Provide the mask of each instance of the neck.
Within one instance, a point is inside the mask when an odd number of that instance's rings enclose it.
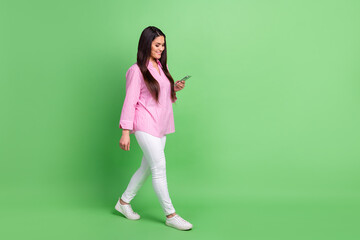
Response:
[[[152,57],[150,57],[149,60],[154,63],[157,64],[157,59],[156,59]]]

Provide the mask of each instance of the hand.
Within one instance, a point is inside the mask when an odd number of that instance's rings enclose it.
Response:
[[[180,80],[176,82],[174,86],[175,93],[177,91],[178,91],[182,90],[185,86],[185,81],[183,81],[185,80],[181,81]]]
[[[129,151],[130,149],[130,138],[129,134],[123,134],[121,137],[120,142],[119,140],[119,144],[120,148],[126,151]]]

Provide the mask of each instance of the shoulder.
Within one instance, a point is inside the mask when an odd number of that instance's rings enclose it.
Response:
[[[138,67],[137,63],[133,63],[135,64],[131,65],[127,71],[127,73],[130,72],[141,72],[139,66]]]
[[[129,67],[126,73],[126,78],[128,77],[139,76],[137,77],[142,78],[142,74],[140,69],[138,65],[136,64],[138,63],[135,63]]]

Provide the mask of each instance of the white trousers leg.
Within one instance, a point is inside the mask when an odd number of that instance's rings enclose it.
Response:
[[[159,138],[151,135],[145,132],[139,131],[135,131],[135,136],[143,152],[142,162],[140,167],[135,173],[132,177],[129,183],[127,188],[121,197],[122,200],[129,203],[135,196],[138,191],[146,180],[150,173],[152,174],[152,181],[153,187],[157,196],[159,200],[165,215],[173,214],[175,210],[172,204],[168,191],[167,181],[166,174],[166,163],[164,150],[166,141],[166,136]]]

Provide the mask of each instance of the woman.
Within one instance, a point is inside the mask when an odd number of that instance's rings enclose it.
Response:
[[[126,74],[126,94],[120,118],[119,127],[123,129],[121,138],[119,144],[122,149],[126,151],[130,151],[130,134],[134,133],[137,140],[143,152],[142,162],[140,167],[133,175],[125,191],[114,208],[129,219],[136,220],[141,217],[132,210],[130,203],[151,172],[152,178],[152,184],[166,216],[166,225],[182,230],[188,230],[192,228],[192,224],[177,215],[171,201],[168,191],[166,175],[166,164],[164,151],[166,139],[166,134],[175,132],[172,104],[177,101],[176,92],[185,88],[185,81],[177,81],[174,85],[174,81],[168,70],[167,61],[167,53],[165,37],[164,33],[160,29],[150,26],[143,30],[138,44],[137,63],[133,64],[128,70]]]

